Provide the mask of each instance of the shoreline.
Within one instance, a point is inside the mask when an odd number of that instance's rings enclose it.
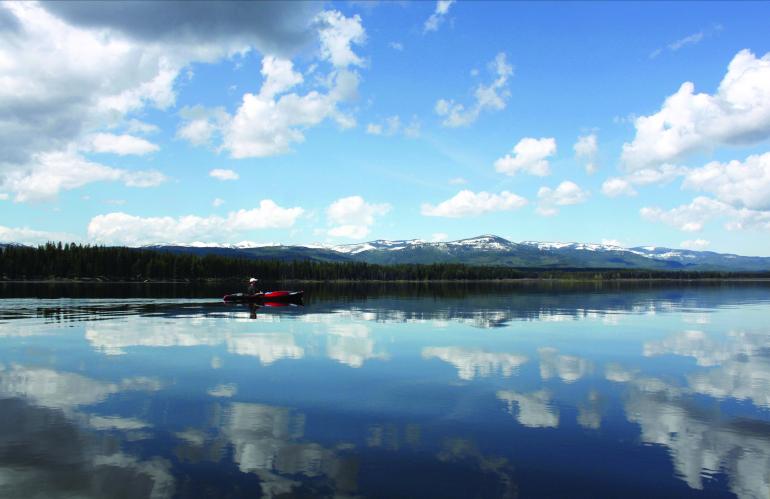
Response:
[[[622,277],[616,278],[561,277],[557,278],[548,278],[527,277],[523,278],[489,279],[440,279],[418,280],[377,280],[371,279],[341,280],[315,280],[309,279],[263,280],[267,283],[296,283],[319,284],[433,284],[492,283],[501,284],[524,283],[548,283],[552,282],[569,283],[650,282],[770,282],[770,277],[694,277],[680,278],[672,277],[626,278]],[[84,284],[107,285],[115,284],[150,285],[199,285],[222,284],[230,282],[242,284],[242,279],[232,278],[217,279],[213,278],[193,280],[150,280],[138,281],[86,278],[84,279],[12,279],[0,280],[0,284]]]

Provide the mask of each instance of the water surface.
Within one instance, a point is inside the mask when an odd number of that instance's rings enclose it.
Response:
[[[770,495],[770,287],[761,284],[641,285],[571,285],[368,287],[310,287],[305,307],[252,307],[220,303],[221,289],[184,287],[3,285],[0,295],[0,497],[324,497],[687,497],[692,496],[766,498]]]

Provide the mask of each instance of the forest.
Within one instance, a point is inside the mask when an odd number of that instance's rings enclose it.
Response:
[[[254,276],[266,281],[304,280],[311,281],[419,281],[442,280],[562,279],[579,280],[630,279],[701,279],[770,278],[769,272],[667,271],[636,269],[532,268],[518,268],[499,266],[474,266],[450,263],[381,265],[358,262],[322,262],[303,260],[288,261],[271,259],[236,258],[213,255],[197,255],[123,247],[52,243],[35,247],[9,245],[0,250],[0,280],[76,280],[81,279],[130,282],[187,281],[214,279],[237,279]]]

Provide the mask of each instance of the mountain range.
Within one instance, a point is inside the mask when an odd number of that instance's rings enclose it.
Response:
[[[770,271],[770,257],[752,257],[721,253],[649,246],[626,248],[609,244],[555,243],[528,241],[516,243],[494,235],[483,235],[477,237],[445,242],[431,242],[420,240],[377,240],[363,243],[342,245],[287,246],[283,245],[253,246],[248,244],[234,245],[160,245],[144,246],[148,249],[198,254],[215,254],[223,256],[288,260],[305,260],[331,262],[361,262],[381,264],[400,264],[461,263],[471,265],[495,265],[516,267],[559,268],[623,268],[671,270]]]

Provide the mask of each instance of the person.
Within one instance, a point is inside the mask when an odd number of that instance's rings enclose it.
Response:
[[[258,281],[259,280],[253,277],[249,279],[249,285],[247,293],[252,295],[260,292],[257,285]]]

